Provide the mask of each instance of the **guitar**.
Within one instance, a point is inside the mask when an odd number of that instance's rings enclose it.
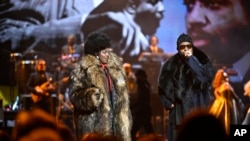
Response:
[[[49,92],[55,89],[55,83],[53,83],[53,79],[52,78],[48,78],[50,79],[39,86],[36,86],[35,88],[36,92],[35,93],[31,93],[31,98],[34,103],[38,102],[39,101],[44,97],[46,97],[50,96],[50,93]]]
[[[67,76],[68,77],[63,77],[63,78],[55,82],[53,82],[53,78],[48,78],[50,79],[39,86],[36,86],[35,88],[37,92],[35,93],[31,93],[31,98],[34,103],[38,102],[39,101],[44,97],[46,97],[50,96],[50,92],[49,94],[50,91],[54,91],[57,86],[60,85],[61,82],[66,83],[64,82],[68,81],[69,77]]]

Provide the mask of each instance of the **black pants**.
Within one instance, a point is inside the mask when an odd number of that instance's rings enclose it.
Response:
[[[132,140],[135,140],[136,138],[136,133],[142,128],[144,129],[147,134],[152,133],[154,133],[153,127],[151,122],[151,118],[150,114],[148,115],[144,115],[141,113],[137,115],[134,115],[133,118],[133,124],[131,133],[132,137]]]
[[[168,123],[167,126],[167,137],[168,141],[175,141],[176,139],[176,133],[178,129],[180,126],[181,125],[171,124],[173,123]]]

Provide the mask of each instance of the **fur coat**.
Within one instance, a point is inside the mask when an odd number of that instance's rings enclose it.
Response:
[[[201,51],[197,48],[193,47],[193,56],[188,59],[182,58],[179,53],[178,53],[171,57],[162,65],[158,80],[159,85],[161,92],[159,92],[161,100],[165,108],[170,111],[169,116],[169,122],[174,125],[178,125],[181,121],[184,116],[189,113],[191,109],[207,106],[211,103],[213,99],[213,95],[211,93],[211,85],[215,72],[215,71],[208,57]],[[173,109],[171,106],[171,103],[175,105]]]
[[[127,86],[126,81],[126,76],[121,64],[120,58],[113,53],[110,53],[108,63],[108,69],[110,74],[113,81],[113,90],[112,94],[107,91],[106,77],[99,60],[95,56],[91,55],[87,55],[83,57],[78,66],[71,72],[70,79],[70,99],[74,106],[75,110],[74,116],[76,127],[76,132],[80,138],[83,134],[97,132],[106,135],[114,135],[122,140],[126,141],[130,141],[131,137],[130,132],[132,123],[130,110],[129,107],[129,98]]]

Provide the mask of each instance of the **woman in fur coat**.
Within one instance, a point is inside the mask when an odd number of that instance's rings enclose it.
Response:
[[[74,106],[74,116],[77,136],[80,137],[86,134],[92,133],[96,133],[109,136],[114,136],[124,141],[131,141],[130,129],[131,131],[131,115],[129,107],[129,99],[127,87],[126,82],[126,76],[121,63],[121,59],[111,51],[110,45],[111,46],[109,38],[105,34],[97,32],[92,32],[87,38],[84,45],[84,56],[75,69],[71,72],[70,79],[70,99]]]
[[[208,106],[212,100],[212,94],[210,94],[211,83],[213,79],[215,71],[208,57],[199,49],[194,47],[191,37],[183,33],[178,38],[177,43],[177,47],[178,53],[171,57],[165,62],[161,68],[158,80],[160,91],[160,97],[165,109],[169,110],[169,119],[167,127],[168,131],[167,136],[169,141],[173,141],[175,137],[175,131],[184,116],[186,116],[192,109],[204,107]]]

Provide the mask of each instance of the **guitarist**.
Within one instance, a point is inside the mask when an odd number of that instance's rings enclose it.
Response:
[[[43,59],[37,59],[36,62],[35,67],[36,71],[30,74],[26,85],[30,93],[31,93],[32,105],[30,108],[38,108],[42,109],[51,114],[54,114],[54,108],[53,106],[51,94],[54,93],[55,93],[55,86],[53,82],[53,78],[54,78],[52,74],[46,71],[46,61]]]

